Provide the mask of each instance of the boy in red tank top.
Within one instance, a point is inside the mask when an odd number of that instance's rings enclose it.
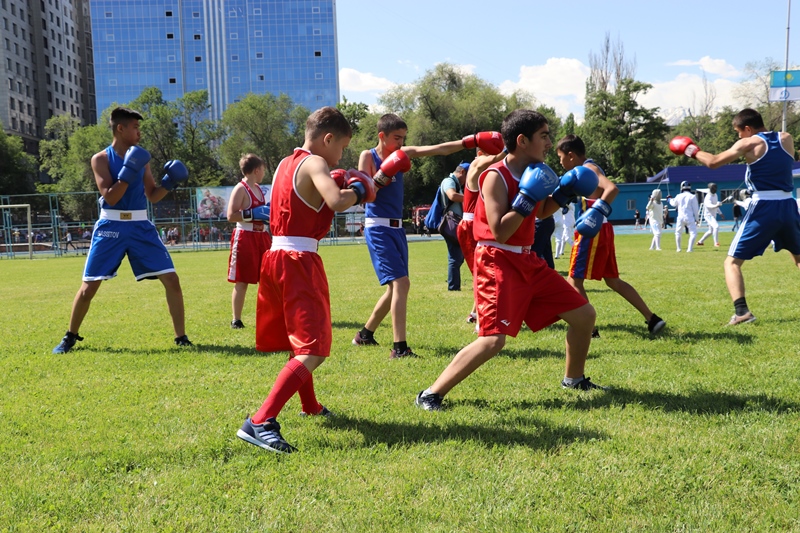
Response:
[[[341,112],[331,107],[324,107],[311,114],[307,120],[304,145],[280,163],[275,173],[271,191],[270,225],[273,237],[272,247],[263,256],[260,276],[256,320],[256,349],[263,352],[290,351],[290,359],[280,372],[268,397],[259,410],[245,421],[236,434],[242,440],[276,453],[290,453],[297,450],[282,437],[276,418],[289,399],[297,392],[301,398],[302,414],[327,416],[331,413],[317,401],[311,373],[330,355],[332,332],[328,283],[321,259],[317,253],[318,243],[329,231],[335,212],[341,212],[358,203],[373,201],[375,197],[375,186],[372,178],[358,171],[330,170],[339,160],[352,135],[350,124]]]
[[[601,388],[583,374],[595,320],[595,309],[542,259],[530,251],[534,238],[534,217],[546,218],[561,207],[547,194],[544,182],[558,180],[543,162],[547,152],[552,146],[547,119],[537,111],[517,110],[505,117],[501,130],[508,154],[504,160],[492,165],[479,177],[479,194],[472,231],[478,243],[475,254],[475,294],[479,319],[479,338],[461,350],[431,386],[417,395],[416,404],[425,410],[441,410],[443,398],[450,390],[503,349],[508,334],[515,338],[524,321],[534,333],[562,318],[569,326],[566,337],[566,369],[562,387],[583,390]],[[532,198],[529,191],[534,189],[538,198]]]

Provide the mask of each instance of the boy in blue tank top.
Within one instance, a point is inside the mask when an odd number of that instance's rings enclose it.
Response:
[[[188,171],[182,162],[176,160],[167,162],[164,167],[166,174],[157,186],[149,166],[150,154],[138,145],[141,137],[139,122],[143,117],[137,112],[120,106],[112,111],[110,121],[113,134],[112,145],[92,156],[91,165],[97,186],[102,197],[100,218],[95,225],[83,275],[83,282],[74,299],[68,330],[62,340],[53,350],[54,354],[68,353],[82,337],[77,334],[102,281],[114,278],[123,259],[127,255],[137,281],[144,279],[159,279],[164,286],[175,333],[175,343],[180,346],[192,346],[185,333],[183,297],[179,279],[171,259],[152,222],[147,219],[147,201],[157,203],[181,182],[188,179]]]
[[[724,266],[726,283],[734,304],[735,313],[728,322],[730,326],[755,321],[756,317],[747,306],[741,266],[744,262],[762,254],[772,240],[776,251],[786,248],[791,253],[796,266],[800,267],[800,214],[792,194],[793,185],[792,170],[795,151],[792,136],[785,132],[767,131],[761,115],[753,109],[744,109],[733,118],[733,126],[740,139],[729,149],[717,155],[701,151],[689,137],[674,137],[670,143],[670,148],[673,153],[695,158],[707,167],[714,169],[744,157],[747,164],[745,179],[748,189],[752,194],[752,201],[731,244]]]

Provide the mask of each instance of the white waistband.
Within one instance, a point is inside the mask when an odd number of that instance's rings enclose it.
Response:
[[[469,213],[465,212],[463,215],[462,220],[473,221],[474,219],[474,213]]]
[[[260,230],[256,230],[254,226],[255,223],[251,222],[236,222],[236,228],[239,229],[250,231],[262,232],[267,230],[267,223],[262,221]]]
[[[783,199],[793,198],[791,192],[776,190],[772,190],[768,191],[754,191],[752,194],[752,201],[765,200],[785,200]]]
[[[381,226],[390,227],[397,229],[403,229],[402,219],[396,219],[377,217],[365,217],[365,227]]]
[[[147,220],[147,211],[145,210],[124,211],[111,209],[101,209],[100,215],[99,219],[104,219],[120,221],[142,221]]]
[[[318,248],[318,241],[314,238],[294,236],[274,236],[272,242],[271,250],[279,250],[303,252],[311,252],[316,253]]]
[[[494,241],[481,240],[477,242],[477,246],[482,246],[493,247],[501,249],[507,251],[520,254],[523,253],[529,253],[531,248],[530,246],[519,246],[509,245],[501,243]]]

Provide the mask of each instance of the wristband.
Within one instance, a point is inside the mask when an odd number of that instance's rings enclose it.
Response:
[[[248,222],[252,221],[253,220],[252,215],[252,210],[250,209],[245,209],[241,211],[243,221]]]

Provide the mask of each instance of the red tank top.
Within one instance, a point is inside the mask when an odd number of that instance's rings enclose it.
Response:
[[[463,213],[474,213],[478,198],[479,190],[474,191],[465,186],[464,192],[463,207]]]
[[[262,198],[258,198],[253,191],[246,182],[242,181],[242,184],[250,199],[250,205],[246,208],[251,209],[267,204],[263,196],[263,191],[260,190]],[[264,222],[255,220],[252,222],[254,231],[264,231]]]
[[[295,187],[296,175],[300,166],[312,153],[301,148],[296,148],[292,155],[283,159],[276,170],[271,192],[271,228],[273,236],[285,236],[308,237],[320,240],[328,234],[335,213],[327,206],[323,200],[319,206],[311,206],[297,194]]]
[[[506,165],[505,159],[492,165],[482,173],[479,179],[480,192],[475,209],[475,217],[473,225],[473,235],[476,240],[496,240],[488,225],[482,189],[487,174],[492,171],[498,172],[504,181],[508,192],[509,207],[519,191],[519,179],[514,176]],[[531,246],[534,240],[535,222],[535,216],[528,216],[505,244],[516,246]]]

